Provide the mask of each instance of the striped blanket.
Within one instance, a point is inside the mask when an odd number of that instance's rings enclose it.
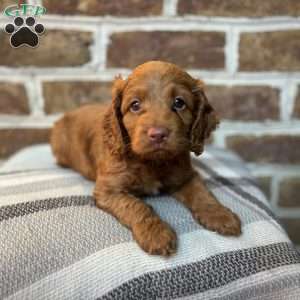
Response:
[[[217,299],[300,299],[300,257],[276,218],[273,214],[264,195],[258,188],[241,161],[231,153],[210,147],[200,158],[193,158],[195,167],[200,172],[209,188],[222,203],[229,207],[242,218],[243,234],[238,238],[221,236],[213,232],[207,231],[193,220],[190,213],[179,203],[167,195],[145,198],[146,202],[151,204],[161,217],[173,227],[179,236],[179,242],[177,254],[169,258],[149,255],[142,251],[134,241],[129,230],[122,226],[110,215],[96,208],[92,196],[94,183],[86,180],[72,170],[56,167],[48,145],[43,145],[24,150],[8,161],[0,170],[0,299],[49,299],[53,300],[66,299]]]

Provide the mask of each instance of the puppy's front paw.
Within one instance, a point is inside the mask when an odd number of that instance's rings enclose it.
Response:
[[[150,254],[168,256],[176,252],[176,242],[177,238],[175,233],[168,224],[164,222],[157,217],[151,217],[146,219],[142,222],[138,223],[133,226],[133,235],[135,239],[142,249]]]
[[[239,236],[241,233],[241,222],[238,216],[231,211],[227,208],[222,206],[218,206],[213,208],[211,207],[197,211],[193,213],[194,218],[202,225],[206,228],[210,230],[215,231],[223,235]]]

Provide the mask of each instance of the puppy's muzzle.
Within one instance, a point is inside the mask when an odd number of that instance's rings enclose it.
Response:
[[[163,127],[150,127],[147,132],[148,137],[151,143],[156,144],[162,144],[162,143],[167,141],[170,133],[168,129]]]

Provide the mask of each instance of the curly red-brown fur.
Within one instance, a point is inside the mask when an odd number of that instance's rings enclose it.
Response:
[[[218,125],[218,119],[204,92],[204,85],[202,81],[195,79],[175,65],[164,62],[154,61],[138,66],[125,81],[120,76],[115,80],[112,92],[112,102],[107,104],[86,106],[67,113],[54,125],[51,137],[51,145],[58,164],[72,168],[96,183],[94,194],[97,206],[116,217],[121,223],[131,229],[134,237],[142,249],[151,254],[170,255],[176,250],[176,235],[169,225],[162,221],[152,208],[143,202],[141,195],[152,195],[162,192],[168,192],[188,207],[196,220],[205,227],[225,235],[240,235],[241,225],[238,217],[227,208],[220,204],[206,188],[200,177],[192,168],[190,157],[190,150],[197,155],[202,153],[205,140]],[[184,102],[183,110],[174,107],[174,99],[180,97]],[[138,102],[138,111],[132,108],[134,102]]]

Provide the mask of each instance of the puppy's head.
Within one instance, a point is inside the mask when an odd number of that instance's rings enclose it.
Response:
[[[120,77],[116,78],[113,88],[113,100],[110,113],[111,127],[113,131],[114,140],[111,146],[116,147],[119,154],[129,150],[136,155],[147,160],[171,158],[185,151],[191,151],[198,155],[202,153],[205,139],[207,139],[218,124],[218,120],[214,110],[209,103],[204,93],[203,84],[200,80],[195,79],[175,65],[166,62],[152,61],[139,66],[133,72],[126,81]]]

